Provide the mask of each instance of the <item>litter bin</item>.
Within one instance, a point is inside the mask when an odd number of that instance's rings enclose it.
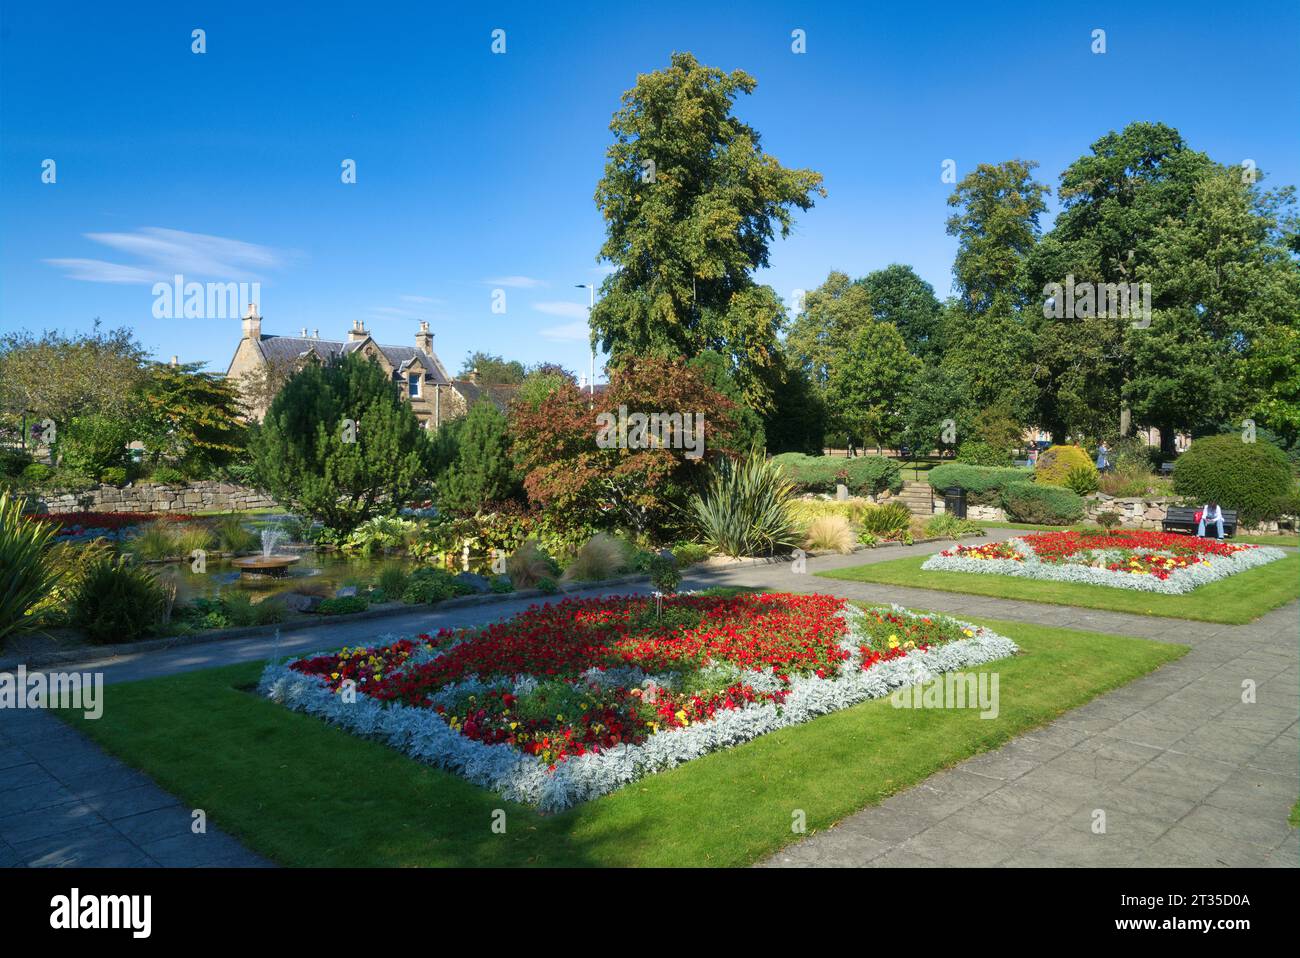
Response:
[[[966,489],[958,487],[950,487],[945,490],[944,497],[945,512],[960,519],[965,519],[967,514]]]

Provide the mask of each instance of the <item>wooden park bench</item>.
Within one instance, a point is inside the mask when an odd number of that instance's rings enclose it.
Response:
[[[1174,467],[1173,461],[1166,461],[1161,463],[1159,468],[1162,475],[1167,476],[1172,475]]]
[[[1180,532],[1193,535],[1197,532],[1199,525],[1196,519],[1197,507],[1170,506],[1167,510],[1166,515],[1162,521],[1162,530],[1168,532]],[[1224,532],[1225,539],[1235,535],[1238,521],[1236,510],[1222,509]],[[1207,523],[1207,535],[1214,527]]]

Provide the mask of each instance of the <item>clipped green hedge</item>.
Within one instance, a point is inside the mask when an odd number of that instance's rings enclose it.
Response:
[[[949,487],[958,487],[967,491],[967,501],[973,504],[986,505],[999,503],[1001,490],[1009,484],[1031,480],[1033,471],[1027,468],[982,466],[963,463],[945,463],[930,469],[927,479],[932,488],[941,495]]]
[[[896,492],[902,488],[900,464],[887,458],[876,456],[857,457],[852,459],[832,456],[810,456],[799,453],[783,453],[771,459],[782,468],[787,480],[794,485],[796,493],[834,493],[838,482],[844,481],[852,495],[875,495],[887,489]],[[842,472],[848,474],[846,479],[838,478]]]
[[[1083,500],[1079,495],[1068,488],[1026,481],[1010,483],[1002,490],[1001,500],[1008,519],[1018,522],[1052,525],[1067,525],[1081,519],[1084,511]]]
[[[1212,436],[1194,440],[1186,451],[1175,461],[1173,477],[1174,491],[1199,503],[1217,501],[1222,507],[1237,510],[1241,524],[1253,525],[1263,520],[1276,518],[1282,500],[1294,492],[1294,482],[1291,467],[1284,453],[1275,445],[1265,442],[1244,442],[1237,434]]]

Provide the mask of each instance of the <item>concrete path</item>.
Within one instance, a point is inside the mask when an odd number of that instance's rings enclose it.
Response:
[[[1300,792],[1300,632],[1295,602],[1245,626],[1226,626],[796,575],[784,564],[719,567],[691,572],[683,588],[731,584],[799,592],[818,592],[945,612],[1145,637],[1192,646],[1189,655],[989,754],[973,758],[791,847],[765,864],[773,866],[1112,865],[1292,865],[1300,864],[1300,844],[1285,818]],[[0,709],[0,864],[163,865],[264,864],[215,828],[193,837],[188,809],[48,715]],[[278,644],[269,635],[63,666],[59,670],[101,670],[108,684],[376,639],[382,633],[402,634],[486,623],[512,614],[529,603],[508,603],[350,623],[285,635]],[[810,572],[937,552],[949,544],[929,544],[808,560]],[[1256,683],[1257,703],[1242,703],[1242,682]],[[1093,833],[1098,811],[1105,813],[1105,833]],[[1017,533],[1000,529],[989,537],[1002,540]]]

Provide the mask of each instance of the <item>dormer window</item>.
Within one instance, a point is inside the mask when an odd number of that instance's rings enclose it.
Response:
[[[410,373],[407,375],[408,391],[409,398],[419,398],[421,394],[422,373]]]

